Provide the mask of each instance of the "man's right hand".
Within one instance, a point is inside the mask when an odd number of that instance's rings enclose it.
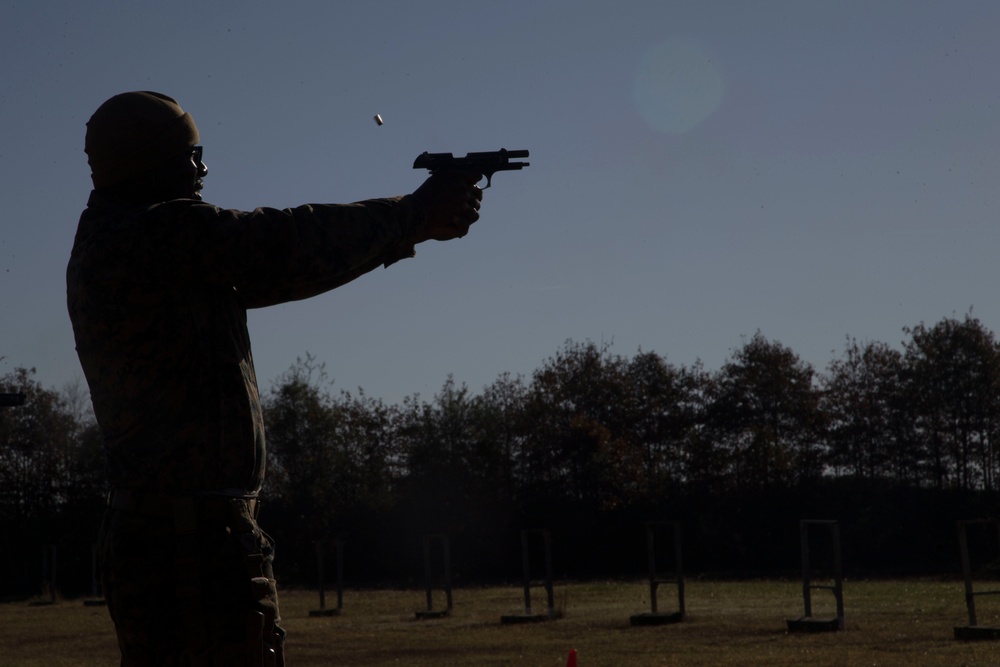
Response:
[[[463,237],[469,232],[469,227],[479,219],[479,211],[483,194],[480,188],[476,184],[481,178],[481,174],[473,172],[442,172],[430,176],[411,196],[425,211],[425,224],[417,243],[432,239],[442,241]]]

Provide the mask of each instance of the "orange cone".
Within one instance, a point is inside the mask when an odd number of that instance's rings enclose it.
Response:
[[[574,648],[569,651],[568,659],[565,667],[578,667],[577,658],[577,652]]]

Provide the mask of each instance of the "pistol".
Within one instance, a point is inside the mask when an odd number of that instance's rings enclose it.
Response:
[[[487,184],[483,189],[490,188],[493,174],[499,171],[519,170],[531,164],[527,162],[511,161],[513,159],[529,157],[529,150],[513,150],[502,149],[498,151],[469,153],[464,157],[455,157],[450,153],[433,153],[425,152],[418,156],[413,165],[413,169],[428,169],[432,174],[444,170],[478,172],[487,179]]]

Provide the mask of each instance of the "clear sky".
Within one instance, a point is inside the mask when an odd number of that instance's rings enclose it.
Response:
[[[756,331],[792,349],[820,370],[841,354],[847,336],[901,346],[904,327],[972,312],[989,330],[1000,331],[997,252],[1000,247],[1000,3],[994,0],[584,1],[315,1],[119,2],[63,0],[6,0],[0,7],[0,181],[5,209],[0,244],[0,372],[34,366],[43,385],[57,388],[81,378],[65,306],[64,268],[90,184],[83,144],[86,119],[107,97],[129,90],[155,90],[175,97],[198,123],[209,169],[204,199],[229,209],[347,201],[412,192],[424,177],[410,167],[418,153],[530,149],[530,169],[497,175],[485,196],[482,218],[464,240],[418,246],[418,256],[314,299],[250,313],[250,328],[262,390],[307,352],[323,363],[338,387],[395,402],[416,392],[429,400],[450,374],[476,392],[505,372],[528,375],[570,340],[611,343],[614,354],[656,351],[673,363],[717,369]]]

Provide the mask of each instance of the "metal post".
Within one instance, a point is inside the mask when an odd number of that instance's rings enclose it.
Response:
[[[531,602],[531,588],[530,565],[528,539],[528,532],[522,529],[521,533],[523,586],[525,610],[525,615],[532,615]]]
[[[545,584],[545,588],[547,592],[548,614],[549,619],[555,619],[554,589],[553,584],[552,560],[551,549],[551,534],[547,531],[542,531],[545,554],[546,575]]]
[[[547,614],[550,619],[555,619],[554,590],[553,586],[551,536],[549,531],[541,529],[521,530],[523,581],[525,604],[525,615],[532,615],[531,595],[532,580],[530,570],[530,556],[529,541],[531,533],[538,533],[542,539],[544,566],[544,579],[541,583],[546,592],[547,602]]]
[[[804,607],[804,617],[788,621],[789,631],[805,630],[810,631],[841,630],[845,628],[843,593],[843,582],[839,523],[835,520],[800,520],[800,544],[802,571],[802,591]],[[821,525],[829,528],[831,539],[833,577],[834,581],[832,585],[813,584],[811,578],[812,572],[809,530],[811,525]],[[831,620],[813,619],[812,598],[811,593],[812,589],[829,589],[836,599],[836,618]]]
[[[83,600],[83,605],[90,607],[107,605],[103,595],[100,578],[99,563],[99,547],[97,543],[92,543],[91,548],[91,589],[90,596]]]
[[[521,546],[524,600],[525,611],[523,615],[517,616],[505,615],[500,618],[502,623],[515,623],[532,622],[547,619],[552,620],[556,618],[556,614],[554,597],[551,536],[548,530],[540,529],[529,530],[525,529],[521,531]],[[531,559],[529,545],[529,538],[532,533],[541,535],[544,552],[544,580],[540,582],[533,582],[531,575]],[[546,616],[534,615],[532,611],[531,596],[532,583],[536,585],[540,584],[545,588],[548,608]]]
[[[646,527],[647,539],[647,558],[649,570],[649,583],[651,607],[651,612],[655,614],[658,613],[657,596],[657,592],[659,584],[657,573],[655,554],[655,537],[652,523],[647,523]]]
[[[98,567],[98,544],[92,544],[92,568],[91,572],[92,576],[91,587],[91,594],[93,597],[97,597],[101,595],[101,590],[99,582]]]
[[[974,626],[978,625],[977,620],[973,588],[972,575],[966,528],[966,522],[959,521],[958,525],[961,559],[964,577],[965,589],[965,597],[969,619],[969,625]]]
[[[57,557],[57,547],[54,545],[47,545],[43,547],[43,583],[48,586],[50,602],[54,604],[57,599],[57,572],[58,568]]]
[[[429,612],[433,610],[432,585],[432,577],[431,558],[429,536],[425,535],[423,538],[423,553],[426,589],[426,610]]]
[[[426,592],[426,612],[417,612],[417,618],[439,618],[449,615],[453,606],[449,540],[447,535],[423,535],[423,550]],[[433,591],[435,587],[433,572],[432,541],[440,541],[441,548],[443,572],[440,585],[444,591],[446,599],[446,610],[435,612],[433,608]]]
[[[843,596],[843,577],[842,568],[839,523],[834,522],[831,527],[833,545],[834,587],[834,592],[837,608],[838,625],[841,630],[845,629],[845,614]]]
[[[449,611],[453,608],[452,588],[452,580],[450,560],[450,544],[448,539],[444,536],[443,547],[443,560],[445,575],[446,607]]]
[[[809,532],[809,522],[802,520],[800,523],[800,543],[802,575],[802,589],[804,604],[804,617],[812,617],[811,594]]]
[[[647,556],[648,568],[648,581],[651,612],[631,616],[631,625],[657,625],[682,621],[685,616],[685,599],[680,522],[676,521],[655,521],[646,523]],[[673,541],[674,571],[668,578],[661,577],[657,563],[656,533],[658,527],[670,527]],[[659,613],[658,592],[660,584],[673,583],[677,589],[678,611],[671,613]]]
[[[325,609],[325,571],[324,562],[325,550],[323,541],[316,541],[315,545],[317,561],[317,567],[319,594],[319,610]]]
[[[969,619],[969,625],[954,627],[955,638],[961,640],[1000,640],[1000,627],[979,626],[976,612],[975,597],[985,595],[1000,595],[1000,589],[974,591],[973,568],[967,532],[968,526],[976,524],[991,526],[997,531],[997,537],[1000,538],[1000,520],[991,518],[987,519],[966,520],[957,522],[959,541],[965,588],[965,596]]]
[[[336,558],[337,586],[336,590],[337,594],[337,607],[338,613],[343,607],[343,580],[344,540],[335,540]]]
[[[683,570],[680,523],[676,521],[664,521],[662,522],[647,522],[646,528],[647,536],[647,550],[649,573],[649,583],[651,603],[651,613],[658,614],[658,601],[657,594],[660,583],[673,583],[677,586],[678,612],[682,617],[685,613],[685,596]],[[659,571],[656,561],[655,528],[659,526],[669,526],[672,532],[674,561],[674,568],[672,580],[660,578]]]
[[[685,588],[683,572],[682,552],[681,543],[680,522],[673,522],[675,562],[676,583],[678,595],[678,605],[679,613],[683,618],[686,614],[685,603]]]
[[[325,550],[326,541],[322,540],[314,541],[316,552],[319,595],[319,610],[310,610],[309,616],[324,616],[339,615],[343,606],[343,540],[335,540],[336,554],[337,600],[337,605],[335,609],[326,609]]]

